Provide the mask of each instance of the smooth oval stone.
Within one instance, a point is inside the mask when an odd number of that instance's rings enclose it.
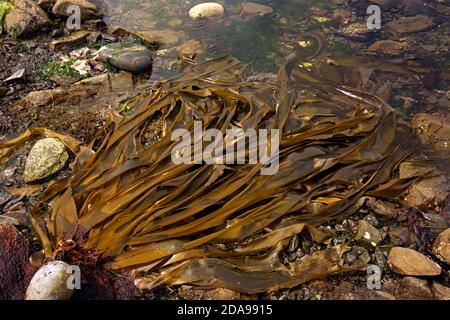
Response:
[[[116,68],[122,70],[138,73],[148,71],[152,64],[151,51],[145,47],[137,44],[128,44],[112,43],[114,44],[109,44],[99,49],[98,53],[98,57],[102,60],[108,62]]]
[[[220,17],[224,15],[224,7],[220,4],[212,2],[208,2],[206,3],[202,3],[195,6],[190,9],[189,14],[190,17],[195,20],[200,19],[204,19],[211,18]]]
[[[67,300],[71,298],[73,291],[74,290],[69,288],[67,281],[71,274],[70,265],[62,261],[53,261],[44,265],[36,272],[31,280],[26,292],[25,300]]]

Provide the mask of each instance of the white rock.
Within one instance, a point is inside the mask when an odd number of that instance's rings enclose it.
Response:
[[[25,299],[28,300],[68,300],[72,296],[73,290],[68,288],[67,281],[71,273],[69,267],[71,266],[66,263],[61,261],[53,261],[44,265],[35,273],[28,286]]]
[[[190,17],[195,20],[200,19],[204,19],[211,18],[220,17],[224,15],[224,7],[220,4],[212,2],[208,2],[206,3],[198,4],[190,9],[189,14]]]

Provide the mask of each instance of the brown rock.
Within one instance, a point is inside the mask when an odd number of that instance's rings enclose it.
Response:
[[[141,38],[144,44],[149,45],[157,45],[161,47],[161,48],[174,45],[178,43],[183,36],[183,32],[170,30],[169,28],[165,30],[142,31],[136,33],[137,36]]]
[[[417,113],[411,121],[411,127],[415,132],[419,139],[422,144],[427,147],[431,147],[436,150],[450,152],[450,114],[436,113],[429,114],[421,113]]]
[[[36,3],[30,0],[14,0],[13,2],[15,7],[4,17],[4,26],[9,35],[15,37],[21,37],[30,35],[37,32],[42,32],[42,28],[49,26],[51,22],[46,12],[41,9]]]
[[[435,299],[440,300],[450,300],[450,288],[442,285],[436,282],[433,282],[431,289],[434,295]]]
[[[433,245],[433,254],[437,257],[444,262],[445,262],[450,265],[450,228],[439,234],[435,241]]]
[[[387,23],[387,27],[393,30],[398,33],[402,34],[413,33],[428,30],[434,26],[434,19],[428,16],[420,14],[412,17],[404,18],[400,19]]]
[[[54,50],[58,50],[64,47],[68,47],[68,48],[76,46],[85,42],[86,42],[87,38],[87,37],[91,35],[91,32],[86,30],[79,30],[63,37],[55,40],[50,43],[50,47]]]
[[[69,17],[72,13],[66,9],[70,6],[74,5],[79,7],[81,12],[81,19],[85,20],[98,17],[102,17],[106,12],[106,4],[99,0],[57,0],[53,7],[52,11],[55,15]]]
[[[242,6],[242,14],[245,15],[262,15],[271,14],[274,10],[269,6],[251,2],[244,2]]]
[[[427,178],[419,181],[411,186],[404,198],[407,203],[411,206],[421,209],[425,209],[431,205],[442,205],[446,203],[449,197],[449,182],[447,176],[442,175],[437,177]]]
[[[359,241],[375,246],[380,242],[382,241],[382,237],[379,231],[368,222],[365,220],[359,220],[358,223],[357,228],[357,232],[355,238],[355,240]]]
[[[405,275],[414,276],[435,276],[440,274],[442,270],[440,266],[436,263],[422,254],[414,250],[406,248],[399,247],[395,247],[390,250],[388,261],[388,265],[390,269],[397,273]]]
[[[178,294],[182,299],[191,300],[246,300],[253,299],[254,296],[247,295],[228,289],[224,288],[220,288],[209,290],[196,289],[196,288],[190,286],[182,285],[178,290]]]

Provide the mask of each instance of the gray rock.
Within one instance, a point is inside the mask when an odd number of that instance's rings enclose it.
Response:
[[[48,177],[54,174],[63,168],[68,159],[68,154],[64,145],[64,144],[57,139],[53,138],[46,138],[38,141],[31,150],[26,160],[24,175],[23,175],[25,182],[34,182]]]
[[[135,44],[125,44],[113,43],[102,47],[98,52],[98,58],[105,62],[108,62],[112,65],[118,69],[138,73],[147,71],[151,68],[152,62],[151,54],[150,50],[143,46]]]
[[[71,274],[69,267],[71,266],[66,263],[61,261],[52,261],[41,267],[35,274],[31,280],[27,290],[25,300],[66,300],[70,299],[73,293],[73,289],[70,289],[66,282]]]
[[[23,67],[22,69],[20,69],[15,72],[10,76],[4,80],[5,83],[12,82],[12,81],[21,80],[25,78],[26,71]]]
[[[6,31],[10,36],[17,37],[21,37],[29,35],[39,31],[42,32],[42,28],[50,25],[51,21],[45,11],[41,9],[39,5],[30,0],[14,0],[14,4],[15,8],[10,11],[5,17],[4,24]]]

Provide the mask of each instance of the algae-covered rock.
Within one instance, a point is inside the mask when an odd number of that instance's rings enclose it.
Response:
[[[23,177],[26,182],[34,182],[48,177],[56,173],[64,167],[68,159],[68,154],[64,145],[64,144],[57,139],[53,138],[45,138],[38,141],[31,150],[26,160],[25,169]]]

